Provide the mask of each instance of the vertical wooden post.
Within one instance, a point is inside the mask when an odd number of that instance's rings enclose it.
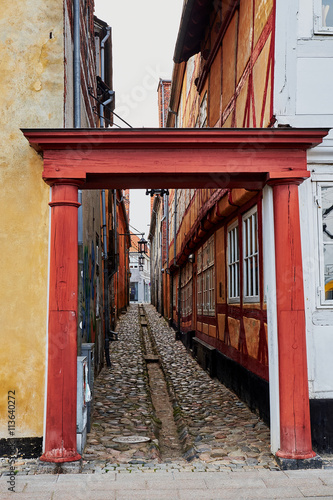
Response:
[[[310,419],[306,342],[305,313],[302,262],[299,208],[298,186],[302,180],[293,179],[284,181],[280,180],[273,183],[273,191],[275,240],[278,338],[279,365],[280,417],[280,448],[277,453],[278,457],[289,459],[306,459],[316,456],[312,449]]]
[[[77,453],[76,444],[76,412],[77,390],[77,330],[78,252],[77,246],[78,236],[78,185],[74,182],[55,183],[52,188],[51,215],[50,270],[49,297],[48,350],[47,406],[46,413],[45,448],[41,460],[52,462],[63,462],[79,460],[81,456]]]

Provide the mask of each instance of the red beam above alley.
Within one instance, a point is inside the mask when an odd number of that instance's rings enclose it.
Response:
[[[50,184],[61,179],[76,179],[83,182],[82,188],[136,188],[221,187],[243,187],[251,189],[257,189],[263,186],[267,180],[281,178],[308,178],[306,155],[306,150],[322,142],[323,137],[328,133],[328,129],[294,129],[290,128],[262,129],[213,129],[88,129],[23,129],[23,133],[37,152],[43,154],[44,162],[43,180]]]

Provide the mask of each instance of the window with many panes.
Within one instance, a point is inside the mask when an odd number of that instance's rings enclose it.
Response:
[[[203,305],[202,284],[202,247],[198,250],[197,259],[197,314],[202,316],[203,312]]]
[[[227,253],[228,275],[228,299],[229,303],[238,303],[242,295],[244,302],[259,302],[259,267],[258,222],[257,207],[255,207],[242,216],[242,232],[240,229],[237,221],[230,225],[228,229],[228,242]],[[240,274],[241,268],[243,273],[242,290],[240,288]],[[240,239],[242,239],[242,255],[240,255]]]
[[[318,220],[319,230],[320,275],[320,284],[319,288],[320,296],[320,301],[322,305],[333,305],[333,184],[318,184],[317,189]]]
[[[182,317],[185,318],[192,314],[192,290],[193,286],[192,275],[192,265],[189,261],[182,270],[181,283],[181,306],[182,304],[181,313]]]
[[[215,263],[214,236],[211,236],[208,241],[204,244],[198,252],[197,277],[197,311],[199,315],[215,315]]]
[[[240,287],[239,280],[239,241],[238,224],[237,222],[228,227],[228,297],[230,302],[235,302],[239,301],[240,293],[239,291]]]
[[[243,256],[244,288],[243,293],[244,301],[253,302],[259,300],[259,274],[258,251],[258,227],[257,210],[256,207],[243,217]]]

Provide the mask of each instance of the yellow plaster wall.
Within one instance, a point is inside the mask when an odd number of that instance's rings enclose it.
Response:
[[[0,296],[1,309],[0,392],[0,438],[8,438],[7,419],[7,392],[15,389],[16,403],[16,428],[15,437],[33,437],[42,436],[43,432],[47,307],[48,246],[49,224],[49,188],[42,180],[42,160],[28,144],[19,128],[50,127],[63,127],[64,78],[63,31],[63,0],[1,0],[0,19],[0,124],[0,185],[0,245],[1,261]]]

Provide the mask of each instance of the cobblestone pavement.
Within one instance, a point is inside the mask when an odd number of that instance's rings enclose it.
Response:
[[[153,306],[149,305],[145,307],[149,324],[166,377],[176,402],[176,409],[183,424],[182,438],[185,446],[185,459],[197,459],[206,464],[211,464],[217,467],[234,469],[254,467],[277,468],[274,458],[270,452],[270,436],[268,427],[254,414],[231,392],[218,381],[210,377],[187,352],[183,344],[179,341],[175,341],[175,333],[158,314]]]
[[[169,439],[178,439],[182,452],[176,457],[166,458],[161,452],[159,439],[161,423],[155,412],[150,394],[147,365],[145,359],[146,351],[143,330],[139,323],[140,313],[142,320],[143,310],[136,305],[131,305],[126,314],[122,315],[117,327],[119,341],[112,342],[110,351],[112,367],[102,370],[95,382],[93,423],[81,461],[56,465],[33,459],[25,460],[18,458],[15,467],[18,475],[52,473],[83,473],[181,471],[199,471],[206,472],[262,469],[279,470],[270,450],[269,428],[232,393],[216,380],[210,378],[191,356],[180,341],[175,341],[175,333],[151,305],[144,305],[148,333],[155,356],[159,357],[170,397],[164,404],[171,404],[176,424],[176,435],[170,435]],[[149,443],[133,444],[122,444],[115,442],[115,438],[136,435],[150,438]],[[8,459],[0,459],[0,474],[8,475]],[[332,468],[332,461],[327,460],[323,466]]]

